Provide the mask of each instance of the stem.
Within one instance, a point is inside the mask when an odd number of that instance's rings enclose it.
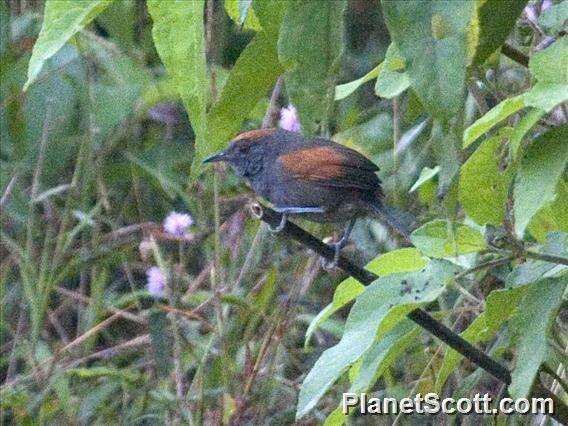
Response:
[[[548,262],[560,264],[568,266],[568,258],[566,258],[559,256],[541,253],[535,252],[530,250],[526,250],[524,253],[527,257]]]
[[[491,268],[509,263],[509,262],[515,258],[514,256],[509,256],[497,259],[485,262],[475,266],[469,269],[458,274],[454,278],[455,281],[463,277],[478,271]]]

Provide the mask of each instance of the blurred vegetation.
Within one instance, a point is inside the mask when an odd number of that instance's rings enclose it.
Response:
[[[48,424],[225,424],[354,423],[493,422],[493,418],[345,417],[337,408],[346,389],[399,398],[432,391],[457,397],[478,392],[501,396],[506,387],[409,322],[399,312],[427,305],[437,318],[514,371],[509,394],[526,397],[537,379],[568,403],[566,393],[568,213],[568,74],[567,1],[417,1],[339,0],[328,1],[200,0],[175,2],[122,0],[1,0],[0,5],[0,177],[1,417],[3,423]],[[413,213],[423,225],[412,234],[413,248],[403,248],[378,221],[358,221],[346,255],[382,277],[367,288],[337,270],[324,272],[315,253],[269,232],[247,212],[253,194],[224,166],[204,171],[199,162],[241,131],[262,127],[278,77],[285,81],[273,107],[296,106],[304,134],[322,134],[366,153],[378,166],[389,203]],[[190,215],[194,222],[184,233],[172,234],[162,223],[172,211]],[[158,293],[152,286],[150,268],[159,267],[166,285]],[[336,229],[300,221],[302,226],[323,238]],[[540,423],[551,419],[512,417],[496,420]],[[396,288],[401,277],[409,282],[408,292]],[[426,270],[432,286],[417,275]]]

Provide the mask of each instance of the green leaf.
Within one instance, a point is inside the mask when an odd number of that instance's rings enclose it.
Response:
[[[552,129],[539,137],[528,147],[521,161],[514,186],[514,202],[515,224],[517,234],[522,237],[532,217],[543,207],[554,200],[556,196],[556,188],[568,161],[568,125]]]
[[[395,273],[416,271],[425,267],[428,261],[419,251],[414,248],[402,248],[385,253],[377,257],[366,265],[366,269],[379,276],[386,276]],[[349,277],[346,281],[350,281]]]
[[[568,20],[568,2],[563,1],[554,5],[543,11],[539,17],[539,25],[544,31],[550,35],[555,35],[561,31],[565,27]]]
[[[516,22],[527,2],[526,0],[477,0],[476,12],[477,18],[475,22],[477,25],[478,37],[478,41],[474,57],[472,62],[475,64],[481,64],[504,43],[507,37],[515,25]]]
[[[83,1],[65,0],[47,0],[45,6],[42,28],[33,49],[28,68],[28,75],[27,80],[23,88],[24,92],[35,81],[41,70],[45,61],[52,57],[68,40],[87,25],[113,1],[111,0],[87,0]]]
[[[500,165],[505,162],[503,158],[506,151],[502,149],[505,141],[512,134],[512,129],[504,128],[499,134],[484,141],[461,168],[460,175],[459,200],[468,215],[480,225],[488,224],[499,225],[503,222],[505,214],[505,206],[508,192],[513,176],[512,167],[507,167],[504,171]]]
[[[317,314],[308,326],[305,337],[305,343],[304,347],[307,347],[313,334],[324,322],[328,320],[331,315],[355,299],[358,295],[364,291],[365,286],[353,278],[345,280],[339,284],[334,293],[333,301]]]
[[[320,126],[327,127],[328,115],[332,105],[335,86],[334,82],[343,48],[343,12],[346,4],[346,0],[330,0],[323,2],[317,2],[305,0],[298,0],[286,3],[286,11],[283,21],[278,44],[280,61],[287,70],[285,77],[287,91],[292,103],[298,110],[303,131],[309,135],[315,134]]]
[[[458,113],[462,107],[464,94],[466,69],[468,62],[468,31],[474,12],[474,2],[451,2],[436,0],[424,1],[383,1],[382,6],[389,32],[406,63],[411,85],[415,90],[426,109],[439,118],[448,118]]]
[[[523,398],[528,396],[541,364],[546,360],[549,349],[547,339],[555,317],[562,300],[562,296],[568,285],[568,273],[562,276],[553,278],[547,278],[530,285],[528,290],[522,302],[522,307],[513,319],[511,328],[518,341],[515,367],[512,373],[512,381],[508,389],[512,398]]]
[[[358,373],[348,392],[359,393],[368,391],[384,373],[412,342],[415,342],[421,330],[419,327],[410,320],[404,319],[388,332],[380,339],[363,355],[361,365]]]
[[[297,420],[310,411],[333,383],[370,348],[376,338],[381,338],[390,330],[403,320],[408,313],[422,303],[428,303],[436,299],[443,290],[446,283],[459,269],[449,262],[433,260],[423,271],[393,274],[376,280],[360,295],[350,312],[346,322],[344,335],[339,343],[325,351],[305,378],[300,391],[296,415]]]
[[[511,153],[512,158],[516,159],[521,147],[521,142],[525,136],[534,125],[538,122],[540,118],[545,115],[545,111],[539,108],[530,108],[526,115],[516,124],[511,135],[509,139],[509,146]]]
[[[413,185],[409,191],[411,193],[415,191],[421,186],[437,175],[441,167],[437,166],[433,168],[425,167],[423,168],[418,179],[417,180]]]
[[[475,141],[479,137],[489,131],[495,125],[521,109],[525,107],[524,96],[520,95],[505,100],[498,104],[477,120],[464,131],[463,140],[463,147],[465,148]]]
[[[539,82],[548,83],[553,83],[568,84],[568,37],[564,36],[545,49],[536,53],[530,58],[529,67],[531,73]]]
[[[384,65],[377,79],[375,86],[375,93],[379,96],[384,98],[391,99],[406,90],[410,85],[410,81],[407,73],[404,71],[405,65],[404,61],[394,43],[391,43],[386,53]]]
[[[353,81],[339,85],[335,86],[335,101],[340,100],[345,98],[354,92],[358,88],[365,83],[377,78],[383,67],[383,63],[381,63],[378,65],[362,77]]]
[[[170,76],[183,102],[196,137],[195,142],[195,152],[191,174],[195,176],[206,151],[206,137],[207,133],[206,110],[209,86],[206,71],[203,15],[204,5],[204,0],[184,1],[170,1],[148,0],[147,5],[153,21],[152,33],[156,49]]]
[[[209,131],[208,144],[204,151],[205,155],[221,149],[240,129],[243,122],[261,99],[265,98],[283,71],[278,60],[277,48],[278,32],[270,30],[264,30],[257,33],[241,54],[231,71],[218,100],[209,113],[208,118],[208,127]],[[278,23],[281,18],[276,12],[271,17],[276,22],[274,27],[278,28]]]
[[[262,28],[253,8],[249,8],[252,2],[251,0],[225,0],[224,6],[227,13],[232,20],[239,25],[244,25],[244,28],[256,31],[260,31]]]
[[[342,411],[342,408],[343,407],[339,406],[327,416],[323,424],[323,426],[339,426],[343,425],[346,420],[348,416],[344,415]]]
[[[458,223],[453,225],[447,221],[443,220],[435,220],[425,224],[413,232],[410,237],[412,242],[424,255],[437,258],[448,257],[454,257],[458,255],[480,251],[486,248],[485,240],[479,232],[463,224]]]
[[[549,112],[557,105],[568,101],[568,37],[562,37],[547,48],[534,54],[530,59],[529,66],[531,73],[538,81],[529,91],[524,94],[525,104],[529,106],[537,107]]]
[[[137,4],[135,0],[122,0],[114,2],[102,13],[97,17],[97,24],[102,26],[112,40],[125,49],[131,49],[135,46],[137,37]]]
[[[552,83],[547,83],[537,82],[530,90],[523,95],[525,106],[530,106],[540,108],[546,112],[550,112],[555,106],[568,101],[568,84]]]
[[[428,259],[421,255],[419,251],[414,248],[403,248],[382,254],[374,259],[366,265],[366,269],[374,273],[379,276],[386,276],[394,273],[416,271],[425,267]],[[311,337],[317,328],[322,324],[334,313],[355,299],[358,295],[364,291],[365,287],[353,277],[349,277],[338,285],[335,291],[332,303],[328,305],[311,321],[306,332],[305,341],[305,346],[307,346]]]
[[[568,210],[566,207],[568,204],[568,180],[562,178],[556,188],[557,194],[555,200],[550,204],[540,209],[531,220],[527,228],[533,237],[539,241],[544,241],[548,233],[556,230],[566,232],[568,232]]]

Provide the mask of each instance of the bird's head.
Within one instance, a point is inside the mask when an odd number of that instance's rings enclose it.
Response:
[[[261,129],[245,132],[240,134],[231,141],[227,149],[216,153],[206,158],[202,163],[221,162],[225,162],[229,164],[239,176],[249,178],[261,172],[263,167],[264,159],[271,149],[271,144],[272,138],[277,129]]]

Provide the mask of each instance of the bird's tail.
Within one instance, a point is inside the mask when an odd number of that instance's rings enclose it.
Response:
[[[409,213],[384,204],[379,200],[373,200],[370,205],[380,221],[402,236],[406,241],[410,243],[410,233],[416,228],[416,219]]]

